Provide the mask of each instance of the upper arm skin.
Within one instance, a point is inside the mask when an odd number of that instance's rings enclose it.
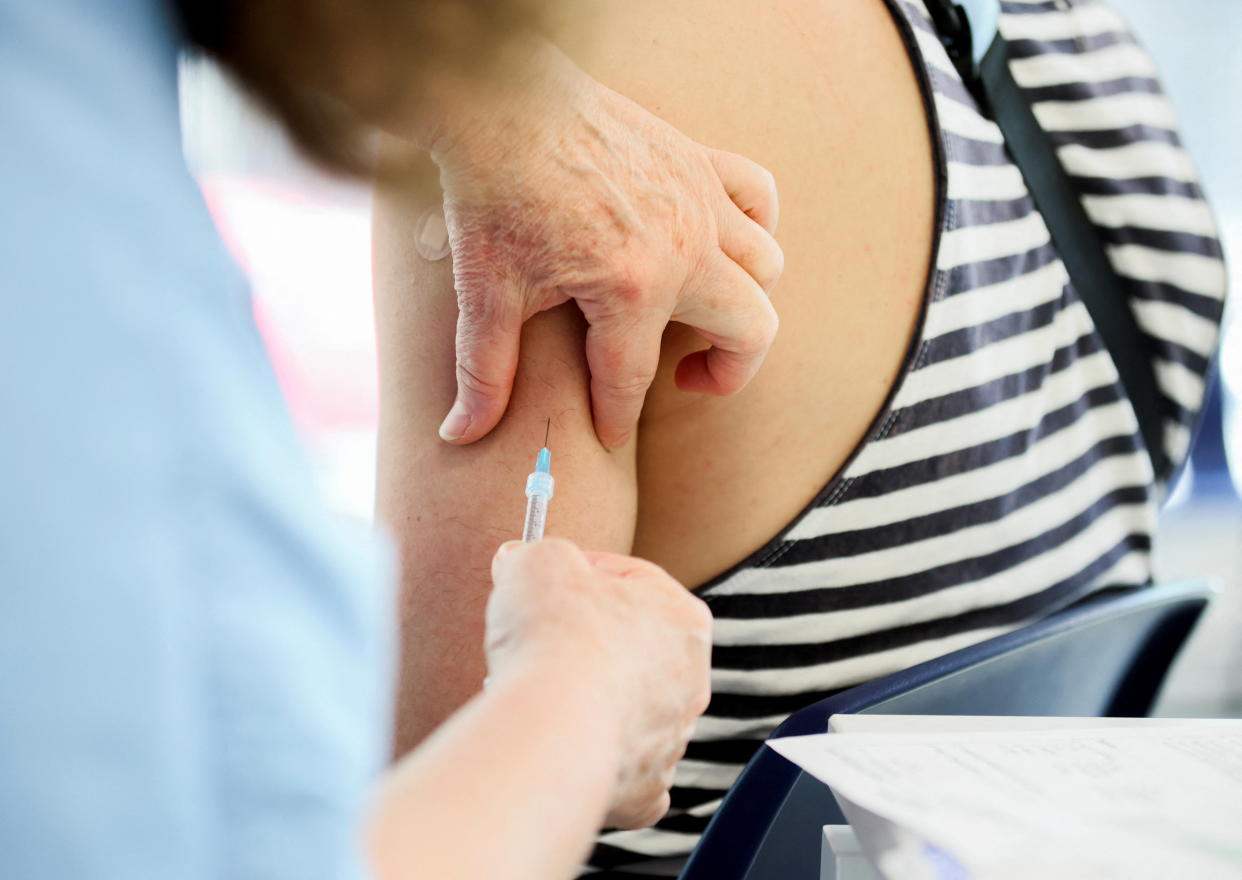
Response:
[[[588,372],[584,354],[585,322],[572,302],[537,316],[524,326],[519,365],[510,406],[498,427],[483,440],[465,447],[450,446],[438,437],[437,427],[455,397],[454,336],[457,313],[450,259],[428,262],[414,251],[411,228],[432,198],[416,189],[387,184],[377,189],[374,212],[374,289],[379,352],[381,409],[378,450],[377,512],[394,533],[402,558],[401,622],[402,652],[396,746],[400,754],[414,746],[479,689],[484,674],[483,620],[491,584],[490,561],[500,543],[520,537],[525,505],[524,487],[549,419],[556,492],[549,509],[547,534],[572,539],[594,550],[630,551],[637,509],[633,445],[609,452],[598,443],[591,421]]]

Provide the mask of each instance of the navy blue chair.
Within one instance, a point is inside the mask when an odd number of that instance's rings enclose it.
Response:
[[[842,692],[799,711],[776,728],[771,737],[825,733],[829,717],[838,713],[977,715],[1010,715],[1143,717],[1149,713],[1169,667],[1209,601],[1213,589],[1200,581],[1102,595],[1031,625]],[[728,793],[680,876],[685,880],[818,880],[822,825],[846,823],[829,788],[766,747],[757,752]]]

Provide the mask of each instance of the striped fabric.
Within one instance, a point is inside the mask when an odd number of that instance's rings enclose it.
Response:
[[[892,398],[853,458],[802,514],[765,547],[698,591],[715,614],[713,700],[678,770],[672,810],[655,829],[604,833],[592,858],[593,877],[674,876],[732,781],[772,728],[791,712],[837,691],[977,642],[1056,611],[1100,588],[1147,583],[1155,503],[1151,466],[1112,361],[1074,289],[996,126],[982,115],[938,42],[921,0],[887,0],[915,60],[938,145],[939,236],[924,319]],[[1163,439],[1172,461],[1185,459],[1218,333],[1226,281],[1216,229],[1149,58],[1113,10],[1099,2],[1002,2],[1001,31],[1010,43],[1013,78],[1029,95],[1092,219],[1100,227],[1151,350],[1167,415]]]

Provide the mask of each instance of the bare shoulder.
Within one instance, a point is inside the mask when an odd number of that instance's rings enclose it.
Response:
[[[644,411],[639,450],[639,505],[635,552],[653,559],[690,584],[700,583],[758,549],[801,510],[829,480],[868,430],[898,374],[919,315],[930,257],[934,213],[934,174],[929,133],[918,82],[896,25],[883,0],[601,0],[573,5],[583,19],[566,25],[591,35],[579,59],[598,78],[705,144],[750,156],[775,173],[781,196],[780,242],[786,254],[785,276],[772,296],[782,322],[778,340],[761,373],[741,395],[723,399],[687,396],[674,389],[671,371],[681,355],[702,345],[691,333],[675,326],[666,336],[663,366]]]

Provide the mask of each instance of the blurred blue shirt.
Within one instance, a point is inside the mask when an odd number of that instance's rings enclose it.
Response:
[[[365,535],[345,536],[317,498],[255,326],[244,280],[230,263],[181,157],[175,83],[177,34],[159,0],[0,0],[0,654],[0,876],[28,880],[189,880],[193,878],[347,878],[360,873],[354,846],[361,799],[386,750],[390,662],[388,562]]]

